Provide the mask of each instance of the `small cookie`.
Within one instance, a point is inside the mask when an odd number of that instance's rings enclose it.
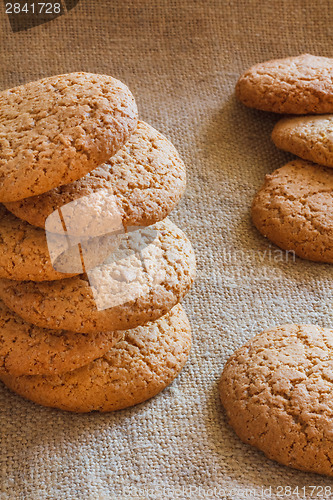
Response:
[[[254,66],[241,75],[236,86],[236,97],[244,104],[249,107],[271,112],[291,114],[320,114],[333,112],[333,92],[332,83],[333,59],[305,54],[300,56],[268,61]]]
[[[173,145],[161,134],[149,125],[140,121],[136,130],[122,149],[108,161],[82,178],[73,183],[53,189],[47,193],[20,201],[6,204],[7,208],[19,217],[38,227],[45,227],[45,220],[51,213],[70,202],[95,193],[102,189],[107,189],[114,198],[124,226],[148,226],[166,217],[179,201],[185,189],[186,179],[186,173],[185,166]],[[80,216],[74,211],[69,215],[77,220]],[[75,235],[75,225],[68,221],[73,233]]]
[[[123,337],[123,332],[119,331],[111,332],[96,332],[92,334],[79,334],[67,331],[58,331],[47,329],[43,329],[25,322],[0,301],[0,373],[16,376],[27,375],[51,375],[68,372],[83,366],[105,354]]]
[[[70,330],[76,332],[87,332],[121,330],[135,327],[156,319],[165,314],[182,299],[189,290],[195,278],[195,258],[192,246],[182,231],[168,219],[148,228],[130,234],[124,245],[125,250],[121,249],[111,255],[106,263],[93,269],[85,275],[54,282],[37,283],[33,282],[16,282],[8,280],[0,280],[0,296],[7,306],[28,322],[46,328]]]
[[[287,118],[279,121],[275,126],[272,133],[272,138],[275,145],[279,148],[292,153],[304,159],[312,161],[329,167],[333,167],[333,115],[323,115],[321,116],[311,116]]]
[[[265,183],[255,196],[252,206],[252,220],[257,229],[267,238],[284,250],[292,251],[297,255],[302,258],[320,262],[333,263],[333,170],[329,168],[320,166],[303,160],[294,160],[266,177]]]
[[[242,441],[252,445],[263,451],[267,457],[284,465],[305,471],[333,476],[333,429],[332,425],[333,403],[333,330],[311,325],[284,325],[275,327],[255,337],[233,354],[225,366],[220,383],[220,396],[230,424]]]
[[[31,280],[36,281],[59,280],[79,273],[73,272],[65,274],[54,269],[51,262],[45,233],[42,229],[36,228],[16,217],[12,214],[2,205],[0,205],[0,278],[4,278],[12,280]]]
[[[39,404],[73,412],[114,411],[138,404],[156,395],[172,382],[182,369],[188,357],[191,344],[191,334],[189,322],[184,311],[181,306],[177,305],[165,316],[143,327],[138,327],[133,330],[126,331],[124,339],[119,342],[105,355],[89,364],[70,373],[54,376],[28,376],[16,377],[0,374],[0,378],[11,389],[22,396]]]
[[[137,126],[137,109],[133,96],[124,84],[110,76],[85,73],[72,73],[46,78],[4,91],[0,93],[0,202],[15,201],[40,194],[60,185],[71,183],[89,172],[105,161],[119,150]]]

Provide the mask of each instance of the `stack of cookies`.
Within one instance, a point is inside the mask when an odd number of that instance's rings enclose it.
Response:
[[[280,247],[306,259],[333,263],[333,113],[333,103],[333,59],[308,55],[258,64],[243,74],[237,83],[236,94],[245,105],[266,111],[304,116],[287,117],[278,122],[271,137],[277,146],[300,157],[267,176],[264,185],[255,196],[252,207],[252,218],[259,231]],[[296,469],[333,476],[333,441],[332,426],[333,404],[333,330],[313,325],[289,324],[275,327],[256,336],[232,355],[225,365],[220,382],[220,397],[230,424],[241,439],[263,451],[271,459]]]
[[[333,71],[333,59],[306,54],[300,56],[258,64],[247,71],[240,77],[236,87],[236,93],[241,102],[250,107],[282,114],[303,116],[289,116],[279,121],[274,127],[272,138],[276,146],[299,157],[267,176],[264,184],[254,199],[252,207],[252,218],[255,225],[260,232],[281,248],[293,252],[302,258],[320,262],[333,263],[333,113],[333,93],[332,77]]]
[[[0,379],[13,391],[39,404],[75,412],[112,411],[137,404],[157,394],[176,377],[186,362],[191,344],[190,325],[180,302],[189,290],[195,278],[195,256],[190,243],[182,231],[166,217],[179,201],[185,189],[186,177],[185,167],[173,145],[161,134],[146,123],[138,120],[136,104],[126,85],[109,76],[84,73],[74,73],[47,78],[5,91],[0,94],[0,343]]]

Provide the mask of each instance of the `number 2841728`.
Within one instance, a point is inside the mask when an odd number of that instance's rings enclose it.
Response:
[[[61,14],[61,3],[53,3],[49,2],[47,3],[39,2],[25,3],[11,2],[7,2],[5,6],[7,14],[20,14],[24,13],[29,14]]]

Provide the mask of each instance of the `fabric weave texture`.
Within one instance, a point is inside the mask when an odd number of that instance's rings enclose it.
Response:
[[[310,323],[333,328],[332,267],[300,260],[279,250],[262,237],[251,224],[250,209],[253,196],[264,180],[264,176],[291,159],[293,155],[277,150],[269,136],[280,116],[248,109],[235,101],[234,86],[240,74],[257,62],[305,53],[333,57],[332,11],[330,0],[265,0],[81,0],[75,8],[50,22],[26,31],[13,33],[3,8],[0,15],[0,88],[4,89],[54,74],[83,71],[109,74],[127,84],[137,100],[140,117],[162,132],[173,142],[187,165],[188,184],[185,196],[171,217],[191,240],[197,254],[198,278],[184,305],[193,326],[193,345],[190,359],[176,381],[154,399],[131,409],[109,414],[74,415],[37,406],[22,399],[0,385],[0,500],[97,499],[155,498],[164,500],[178,498],[242,500],[246,489],[254,492],[251,498],[264,498],[262,488],[271,488],[271,498],[278,498],[278,487],[333,486],[332,479],[295,471],[271,462],[261,453],[240,442],[227,423],[219,401],[218,381],[227,358],[253,335],[275,325],[287,323]]]

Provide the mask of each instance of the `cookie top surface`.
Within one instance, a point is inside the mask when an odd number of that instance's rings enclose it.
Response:
[[[307,471],[333,476],[333,428],[332,424],[333,406],[332,394],[333,386],[333,330],[310,325],[282,325],[256,336],[231,356],[224,369],[220,384],[221,400],[231,425],[242,440],[260,449],[270,458],[288,466]]]
[[[271,174],[266,176],[265,183],[255,196],[252,206],[252,219],[254,224],[261,233],[282,249],[292,251],[302,258],[320,262],[333,263],[333,170],[329,168],[320,166],[303,160],[295,160],[278,169]]]
[[[78,274],[74,272],[65,274],[54,269],[51,262],[46,238],[44,230],[34,227],[11,214],[3,205],[0,205],[0,278],[4,278],[14,280],[31,280],[35,281],[58,280]]]
[[[81,368],[66,374],[47,376],[30,376],[14,377],[10,375],[0,373],[0,377],[7,386],[24,397],[40,404],[74,412],[113,411],[138,404],[154,396],[166,387],[178,374],[186,362],[190,350],[191,340],[190,326],[185,313],[181,306],[177,305],[168,314],[152,323],[125,332],[124,339],[120,341],[104,356]]]
[[[24,375],[52,375],[71,371],[81,367],[103,355],[123,337],[123,332],[119,331],[111,332],[97,332],[89,334],[79,334],[67,331],[57,331],[38,327],[28,323],[23,320],[0,301],[0,373],[17,376]]]
[[[321,115],[319,116],[312,116],[285,118],[279,121],[275,126],[272,133],[272,138],[276,146],[282,149],[292,153],[304,159],[312,161],[326,166],[333,167],[333,115]]]
[[[236,95],[241,102],[249,107],[271,112],[296,114],[327,113],[333,112],[333,92],[331,79],[333,68],[333,59],[306,54],[298,56],[264,62],[254,66],[242,74],[236,85]]]
[[[148,228],[130,234],[124,245],[125,250],[121,247],[102,265],[96,267],[84,275],[52,282],[16,282],[8,280],[0,280],[0,296],[6,304],[26,321],[45,328],[61,329],[79,332],[109,331],[132,328],[154,320],[165,314],[185,296],[191,286],[195,277],[195,258],[192,246],[182,231],[170,221],[166,219]]]
[[[139,121],[137,129],[119,152],[105,163],[82,178],[70,184],[56,188],[44,194],[16,202],[6,204],[7,208],[19,217],[38,227],[45,227],[45,220],[51,213],[70,202],[97,193],[101,190],[108,190],[106,195],[113,197],[124,226],[138,225],[147,226],[165,218],[179,201],[185,189],[186,181],[186,169],[175,148],[165,137],[149,125]],[[69,215],[72,219],[82,217],[75,209]],[[78,224],[71,224],[71,220],[66,220],[74,231]],[[91,203],[96,203],[100,201],[95,197]]]
[[[137,109],[133,96],[124,84],[110,76],[85,73],[73,73],[46,78],[0,92],[0,202],[15,201],[40,194],[60,185],[70,183],[85,175],[116,153],[135,129],[137,124]]]

